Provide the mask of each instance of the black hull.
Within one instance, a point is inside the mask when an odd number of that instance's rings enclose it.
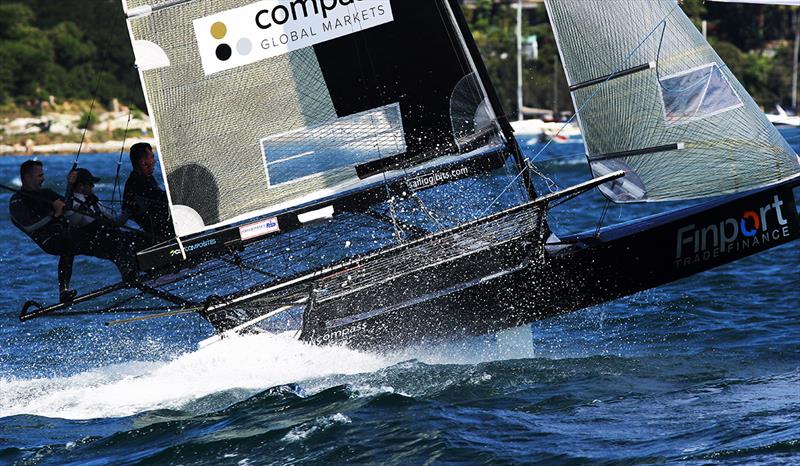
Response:
[[[351,347],[388,349],[423,343],[431,343],[506,329],[601,303],[690,276],[791,241],[800,237],[796,207],[791,187],[784,187],[726,199],[646,219],[631,225],[608,228],[596,236],[566,238],[543,249],[534,247],[531,238],[522,238],[498,248],[438,267],[435,271],[402,277],[377,287],[309,307],[301,339],[317,344],[344,343]],[[458,284],[445,287],[439,285],[446,282]]]
[[[300,338],[316,344],[345,343],[350,347],[387,349],[428,342],[432,343],[502,330],[612,300],[687,277],[791,241],[800,237],[792,189],[784,188],[707,204],[651,218],[633,225],[604,229],[598,237],[571,237],[547,248],[543,263],[524,240],[486,257],[470,258],[484,270],[486,264],[505,263],[509,266],[447,290],[407,299],[382,312],[379,306],[369,307],[368,301],[380,302],[381,290],[366,292],[357,299],[341,299],[334,307],[320,306],[314,314],[317,320],[355,309],[372,309],[373,316],[331,328],[320,325],[314,330],[304,332]],[[756,230],[755,225],[745,222],[745,230],[722,249],[713,247],[713,225],[726,224],[729,239],[734,235],[731,219],[739,220],[750,211],[761,215],[761,209],[768,205],[774,206],[765,213],[766,226],[759,217],[759,232],[747,237]],[[416,290],[420,288],[420,277],[409,277],[402,283],[392,283],[393,289]],[[463,264],[454,268],[452,264],[439,271],[454,280],[463,274]],[[695,254],[693,231],[706,229],[706,249],[701,242]],[[527,259],[521,262],[507,259],[524,251]],[[774,204],[780,203],[781,217],[776,216]],[[678,258],[677,244],[680,239],[682,257]]]

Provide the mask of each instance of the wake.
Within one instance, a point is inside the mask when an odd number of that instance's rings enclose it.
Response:
[[[155,362],[131,362],[109,366],[66,377],[27,379],[0,378],[0,417],[24,414],[75,420],[128,416],[155,409],[178,409],[192,401],[211,394],[236,389],[259,391],[278,385],[336,374],[352,374],[375,371],[394,363],[386,357],[356,351],[342,347],[318,347],[299,342],[291,334],[275,335],[266,334],[224,340],[209,347],[181,355],[171,361]]]
[[[107,366],[66,377],[26,379],[0,378],[0,417],[28,415],[77,420],[133,416],[142,412],[163,409],[179,410],[190,403],[206,396],[231,390],[262,391],[275,386],[334,376],[372,373],[404,361],[415,360],[429,364],[451,364],[470,365],[488,361],[533,357],[530,328],[525,326],[500,333],[444,345],[418,347],[390,354],[373,354],[338,346],[313,346],[295,339],[292,332],[281,334],[264,334],[226,339],[193,352],[183,354],[169,361],[147,362],[134,361]],[[325,390],[325,386],[317,387],[311,391]]]

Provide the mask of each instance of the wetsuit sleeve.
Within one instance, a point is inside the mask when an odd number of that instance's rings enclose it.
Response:
[[[138,204],[138,200],[137,199],[141,190],[139,183],[132,173],[126,182],[124,189],[123,196],[122,209],[126,211],[131,215],[137,215],[141,213],[141,208]]]
[[[114,223],[121,223],[121,219],[123,218],[123,215],[115,216],[114,212],[108,207],[102,203],[98,202],[98,206],[100,210],[102,216]]]
[[[24,231],[29,234],[34,232],[42,228],[55,219],[51,215],[48,215],[37,221],[30,211],[25,205],[22,199],[18,198],[12,198],[9,209],[11,217],[15,224]]]

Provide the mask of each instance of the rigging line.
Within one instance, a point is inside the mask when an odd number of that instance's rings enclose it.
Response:
[[[91,102],[90,107],[84,127],[84,128],[77,152],[74,160],[72,170],[74,170],[77,168],[82,148],[89,125],[91,121],[93,110],[99,88],[100,78],[99,72],[98,74],[95,87],[93,97]],[[70,190],[70,187],[67,188]]]
[[[114,209],[114,202],[117,192],[120,172],[125,145],[127,139],[127,135],[131,118],[131,111],[129,107],[129,111],[124,134],[123,140],[120,151],[117,164],[114,185],[112,189],[112,195],[111,199],[112,209]],[[120,198],[122,198],[122,193],[120,193]],[[116,211],[112,210],[114,213],[116,216]],[[122,210],[122,207],[119,208]]]
[[[4,184],[0,184],[0,189],[4,189],[21,195],[40,202],[44,202],[50,205],[53,201],[32,193],[11,187]],[[81,214],[92,218],[101,221],[105,219],[105,217],[101,215],[97,215],[92,213],[79,210],[72,208],[66,208],[65,212],[69,211]],[[122,225],[117,227],[118,228],[125,229],[136,232],[140,232],[142,231]],[[79,201],[80,205],[84,203]]]
[[[566,196],[562,199],[556,202],[551,203],[549,207],[550,208],[552,209],[560,206],[574,199],[583,194],[584,193],[581,192]]]
[[[80,207],[85,205],[88,203],[86,201],[82,201],[73,198],[73,203],[78,203],[78,208],[70,208],[65,210],[71,211],[77,214],[86,216],[92,218],[97,221],[103,222],[113,220],[107,218],[101,214],[96,214],[90,211],[86,210],[81,210]],[[112,223],[113,227],[138,233],[142,233],[142,230],[141,230],[123,225],[113,225],[113,221]],[[7,189],[4,185],[2,187]]]
[[[495,204],[511,187],[525,172],[529,167],[526,165],[506,186],[487,206],[476,218],[481,218],[486,214],[488,210],[492,208]]]
[[[74,159],[73,164],[68,174],[68,179],[70,174],[78,168],[79,159],[87,131],[92,117],[93,109],[96,99],[100,81],[100,74],[98,73],[95,87],[90,107],[84,127],[82,135],[76,155]],[[65,202],[68,208],[71,206],[73,199],[73,184],[68,182],[67,185],[65,195]]]
[[[434,222],[438,228],[444,229],[444,227],[438,219],[434,217],[422,200],[416,191],[412,190],[408,183],[409,174],[407,167],[403,167],[404,176],[403,177],[406,186],[405,187],[408,191],[410,193],[410,197],[414,199],[424,214]],[[449,202],[455,196],[448,196],[447,198]],[[444,217],[448,217],[448,219],[452,221],[445,213]]]
[[[180,309],[179,310],[162,312],[154,314],[125,319],[122,319],[106,322],[105,326],[112,326],[160,318],[177,316],[181,315],[194,313],[203,311],[206,307],[201,305],[200,307],[196,307]]]
[[[604,85],[622,71],[623,67],[654,33],[660,28],[666,28],[666,20],[680,5],[676,3],[663,19],[640,41],[617,66],[604,82],[599,84],[596,90],[588,97],[586,101],[577,108],[574,113],[564,124],[558,131],[556,135],[560,134],[577,116],[595,97],[604,87]],[[529,161],[535,160],[549,147],[553,140],[551,138]]]
[[[395,235],[398,242],[402,243],[403,241],[402,235],[400,229],[398,228],[395,210],[394,209],[394,196],[392,196],[388,187],[388,182],[386,176],[386,172],[383,172],[384,186],[386,191],[387,199],[389,207],[389,212],[391,217]]]
[[[231,265],[237,266],[241,270],[248,270],[273,278],[278,278],[278,276],[269,272],[260,269],[254,266],[246,264],[239,254],[231,254],[235,259],[229,259],[222,256],[220,257],[221,261],[225,262]]]
[[[425,215],[434,222],[439,229],[443,230],[446,228],[442,224],[429,210],[422,200],[417,194],[413,192],[412,197],[416,202]]]
[[[549,192],[553,193],[559,190],[559,187],[557,183],[549,177],[539,170],[536,167],[532,162],[528,161],[529,167],[528,167],[532,172],[540,177],[545,182]]]
[[[130,308],[117,309],[111,308],[107,310],[93,310],[69,311],[47,315],[42,317],[53,318],[73,318],[77,316],[105,315],[114,314],[139,314],[159,312],[168,310],[172,308],[161,306],[154,306],[152,307]]]
[[[607,198],[602,211],[601,216],[598,222],[593,236],[596,238],[599,238],[601,228],[606,216],[610,206],[610,202]]]
[[[524,173],[526,170],[530,170],[535,174],[540,176],[546,183],[549,191],[553,193],[558,186],[554,181],[535,168],[535,166],[531,160],[528,160],[526,165],[506,186],[482,212],[478,217],[483,217],[489,209],[493,207],[497,202]]]
[[[136,299],[145,297],[145,293],[140,292],[132,295],[119,301],[114,302],[110,305],[95,311],[91,311],[99,314],[102,313],[108,313],[113,312],[128,303]]]

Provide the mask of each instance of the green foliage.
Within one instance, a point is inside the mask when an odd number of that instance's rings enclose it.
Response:
[[[91,130],[95,122],[95,116],[87,112],[83,112],[80,119],[78,126],[79,129],[86,129],[87,127]]]
[[[80,28],[75,24],[71,22],[63,22],[58,24],[48,31],[47,34],[53,46],[56,56],[57,63],[67,69],[80,65],[84,63],[94,61],[96,53],[96,46],[91,42],[86,40]]]
[[[768,5],[744,5],[707,3],[702,0],[681,0],[681,7],[699,29],[704,19],[708,22],[709,40],[731,70],[759,104],[770,110],[775,103],[780,103],[786,108],[790,107],[792,62],[791,45],[794,35],[791,17],[793,8]],[[466,16],[506,112],[511,118],[516,118],[516,41],[515,37],[516,9],[488,0],[478,0],[474,7],[464,9]],[[542,4],[523,12],[523,36],[537,35],[540,59],[523,62],[523,93],[526,106],[558,110],[571,110],[569,92],[546,11]],[[763,52],[768,41],[782,41],[790,45],[778,49],[775,54]]]
[[[99,103],[107,104],[114,98],[144,109],[144,100],[139,84],[120,0],[4,0],[0,5],[0,109],[16,108],[33,113],[39,111],[39,103],[49,98],[90,100],[96,96]],[[788,106],[791,83],[793,25],[791,19],[792,9],[788,7],[707,3],[702,0],[682,0],[681,7],[697,26],[707,20],[710,39],[731,69],[761,105],[771,108],[776,102]],[[516,116],[516,11],[508,5],[490,0],[477,0],[474,7],[465,8],[465,13],[504,108],[512,118]],[[524,62],[523,83],[526,106],[566,110],[571,108],[568,89],[544,5],[524,10],[523,36],[537,35],[540,59]],[[761,52],[767,41],[786,44],[768,55]]]
[[[11,3],[9,4],[0,4],[0,40],[11,40],[20,38],[29,29],[30,25],[35,17],[33,10],[28,6],[18,3]]]
[[[66,99],[90,99],[96,95],[99,102],[108,103],[115,98],[144,108],[144,100],[133,64],[133,57],[120,2],[108,0],[17,0],[0,6],[0,105],[16,104],[20,108],[35,113],[40,109],[39,103],[53,95],[60,101]]]

